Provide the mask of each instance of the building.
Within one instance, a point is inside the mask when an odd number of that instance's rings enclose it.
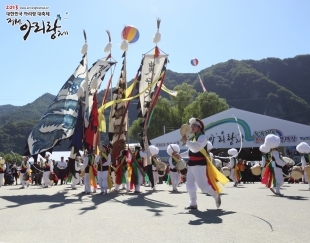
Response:
[[[239,157],[248,160],[261,160],[261,154],[258,147],[264,142],[264,137],[269,134],[273,134],[278,135],[281,139],[280,150],[284,156],[293,158],[296,162],[300,161],[300,157],[298,153],[295,149],[300,142],[310,142],[310,126],[305,125],[267,116],[234,108],[232,108],[206,118],[202,120],[205,126],[205,133],[210,141],[213,145],[213,154],[226,157],[228,148],[235,148],[240,150]],[[182,146],[181,141],[180,129],[174,131],[151,140],[151,143],[160,149],[159,157],[167,157],[166,149],[169,144],[174,143],[179,144],[181,151],[185,151],[187,146]]]

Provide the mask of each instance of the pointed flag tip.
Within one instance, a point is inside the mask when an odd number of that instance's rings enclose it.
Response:
[[[85,42],[87,42],[87,38],[85,30],[83,30],[84,38]]]

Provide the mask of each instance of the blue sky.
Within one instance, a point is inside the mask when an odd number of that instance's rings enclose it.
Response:
[[[169,54],[169,60],[168,69],[181,73],[195,73],[214,64],[232,59],[242,60],[247,59],[258,60],[269,57],[285,58],[310,53],[310,1],[306,0],[211,0],[129,0],[49,1],[16,0],[12,1],[2,1],[2,18],[0,22],[1,44],[1,56],[0,61],[2,73],[0,104],[24,105],[33,101],[44,93],[50,93],[56,95],[63,84],[73,72],[81,59],[80,49],[84,43],[83,29],[87,30],[89,63],[94,63],[97,59],[107,56],[102,50],[109,41],[105,30],[110,30],[113,44],[112,55],[118,61],[112,86],[116,84],[121,66],[121,58],[122,52],[119,47],[121,40],[121,31],[125,25],[132,25],[138,28],[140,35],[138,42],[130,45],[128,50],[127,61],[128,79],[133,78],[139,66],[142,55],[154,47],[152,40],[157,30],[156,23],[156,17],[162,20],[160,30],[162,38],[158,45],[165,52]],[[7,23],[6,6],[11,4],[22,6],[49,6],[50,17],[20,17],[23,24],[26,20],[37,21],[48,20],[53,22],[57,14],[61,14],[62,19],[59,23],[62,31],[67,30],[70,34],[51,40],[50,34],[35,33],[31,31],[26,41],[23,40],[24,33],[19,30],[19,26],[13,26]],[[190,61],[193,57],[199,60],[199,66],[191,66]],[[106,87],[107,77],[101,87]]]

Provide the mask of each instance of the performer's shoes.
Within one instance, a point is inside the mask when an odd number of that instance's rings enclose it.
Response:
[[[222,195],[218,194],[218,197],[216,201],[216,206],[218,209],[221,205],[221,196]]]
[[[275,193],[275,195],[280,196],[284,196],[284,194],[279,193]]]
[[[143,192],[138,191],[134,191],[135,194],[141,194]]]
[[[270,188],[270,192],[271,191],[276,195],[277,195],[273,188]]]
[[[197,205],[193,205],[195,206],[189,206],[185,207],[185,209],[190,210],[197,209],[198,208]]]
[[[43,186],[43,188],[48,188],[48,186]]]
[[[24,189],[26,188],[22,186],[20,189]]]

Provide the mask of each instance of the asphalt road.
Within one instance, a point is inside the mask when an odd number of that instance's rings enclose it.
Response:
[[[26,189],[19,189],[20,186],[4,186],[0,188],[0,242],[16,243],[27,242],[33,242],[37,243],[46,242],[60,243],[65,242],[132,242],[136,243],[161,242],[239,242],[291,242],[308,242],[309,238],[310,218],[310,191],[306,184],[285,184],[282,189],[283,197],[279,197],[274,195],[260,183],[241,185],[237,188],[232,187],[233,183],[229,183],[225,186],[222,196],[222,207],[217,210],[213,197],[198,193],[198,210],[187,211],[183,207],[188,205],[189,199],[183,184],[179,188],[180,193],[171,193],[171,187],[165,184],[157,186],[159,191],[154,192],[148,187],[142,187],[143,194],[110,193],[106,195],[95,194],[89,195],[82,194],[83,186],[73,191],[69,185],[55,186],[45,189],[35,186],[31,186]]]

